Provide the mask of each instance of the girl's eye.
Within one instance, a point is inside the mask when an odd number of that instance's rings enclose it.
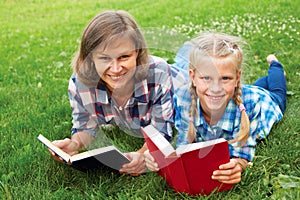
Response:
[[[222,80],[226,81],[231,79],[228,77],[222,77]]]
[[[206,77],[202,77],[202,79],[206,81],[210,80],[210,77],[204,76]]]

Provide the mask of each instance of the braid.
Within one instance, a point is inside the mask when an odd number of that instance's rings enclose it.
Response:
[[[234,139],[230,141],[231,144],[237,142],[241,142],[239,146],[243,146],[245,143],[249,135],[250,129],[250,123],[249,118],[244,108],[241,111],[241,118],[240,129],[237,135],[237,138]],[[240,107],[242,105],[243,107],[243,102],[241,98],[242,93],[241,90],[241,85],[239,81],[238,86],[235,91],[235,93],[233,97],[234,102]]]
[[[241,97],[242,93],[241,88],[241,81],[239,81],[235,90],[234,94],[232,98],[233,100],[238,106],[243,103]]]
[[[196,87],[191,83],[190,87],[191,101],[189,116],[188,134],[188,139],[189,143],[194,143],[192,142],[196,141],[196,130],[194,124],[194,116],[198,114],[197,107],[197,100]]]

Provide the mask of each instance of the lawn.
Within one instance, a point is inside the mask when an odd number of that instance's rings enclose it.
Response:
[[[0,199],[168,199],[300,199],[300,89],[300,56],[299,42],[300,34],[299,1],[289,0],[267,1],[237,1],[189,1],[179,0],[152,1],[114,0],[110,1],[78,0],[51,1],[43,0],[0,0],[0,152]],[[68,80],[72,72],[70,65],[71,59],[78,48],[82,31],[92,17],[105,9],[122,9],[131,13],[136,19],[144,33],[151,53],[172,62],[176,51],[184,41],[194,36],[199,32],[213,30],[240,36],[248,42],[246,54],[248,64],[244,66],[243,82],[251,84],[259,77],[267,73],[266,55],[274,52],[284,66],[287,76],[288,95],[286,112],[282,121],[274,126],[270,135],[265,142],[258,144],[253,167],[244,172],[242,181],[229,191],[205,196],[192,197],[174,192],[156,173],[149,173],[136,177],[120,174],[113,170],[105,168],[87,173],[82,173],[52,160],[48,151],[36,138],[40,133],[52,140],[70,137],[71,121],[71,111],[67,94]],[[143,144],[143,139],[130,136],[126,134],[119,134],[119,130],[115,129],[108,135],[123,151],[135,151]]]

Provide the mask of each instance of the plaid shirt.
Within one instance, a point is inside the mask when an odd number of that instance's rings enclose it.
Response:
[[[267,90],[256,86],[244,85],[242,87],[242,99],[248,116],[250,121],[250,133],[245,145],[242,147],[238,147],[236,143],[229,145],[230,157],[236,157],[243,158],[249,161],[253,159],[255,152],[256,139],[259,138],[261,139],[266,137],[271,130],[273,124],[281,119],[283,115],[277,103],[272,98]],[[213,126],[209,126],[204,119],[200,107],[200,101],[198,98],[198,108],[199,116],[194,116],[194,122],[197,132],[196,137],[198,142],[214,139],[222,137],[229,141],[230,140],[236,138],[238,132],[240,127],[241,113],[237,105],[231,100],[229,101],[224,114],[217,124]],[[177,146],[188,143],[187,137],[188,123],[188,114],[189,112],[191,99],[189,91],[189,85],[187,85],[178,90],[174,96],[175,110],[175,125],[178,131]]]
[[[73,74],[70,80],[68,91],[70,102],[72,109],[72,115],[73,121],[72,134],[83,131],[90,134],[95,135],[100,125],[109,124],[114,124],[120,127],[124,130],[128,130],[132,133],[139,133],[136,135],[141,137],[140,127],[143,127],[151,123],[154,126],[169,140],[172,136],[172,128],[174,124],[173,108],[172,99],[174,91],[173,86],[177,88],[182,84],[184,84],[184,76],[180,74],[178,70],[169,68],[171,67],[162,59],[152,56],[150,59],[150,65],[148,71],[148,78],[135,84],[134,88],[134,92],[132,96],[126,104],[124,108],[119,108],[109,94],[105,85],[101,85],[96,88],[88,88],[81,83]]]

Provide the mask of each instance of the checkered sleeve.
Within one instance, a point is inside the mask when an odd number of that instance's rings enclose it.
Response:
[[[259,120],[259,131],[257,134],[257,138],[259,139],[263,139],[267,137],[271,131],[273,125],[278,122],[282,119],[283,115],[278,104],[273,101],[269,95],[265,95],[261,98],[263,99],[260,101],[261,114]]]
[[[250,130],[252,134],[255,138],[262,139],[266,138],[269,134],[274,124],[275,123],[279,122],[283,116],[283,115],[278,104],[271,98],[270,93],[262,88],[256,87],[257,86],[252,86],[252,93],[246,94],[247,95],[251,95],[251,97],[245,97],[248,99],[252,99],[252,102],[247,104],[254,105],[253,108],[249,108],[253,112],[249,114],[250,124],[251,122]]]
[[[173,93],[174,93],[173,88],[170,69],[168,65],[165,61],[155,58],[155,65],[151,66],[154,71],[154,75],[152,80],[149,79],[152,90],[151,94],[156,94],[152,97],[151,120],[151,124],[157,128],[164,136],[166,138],[169,140],[173,137],[173,125],[174,121],[173,116],[173,107],[172,103]]]
[[[256,140],[266,138],[269,134],[274,123],[278,122],[282,118],[282,114],[279,107],[272,99],[267,91],[262,89],[251,86],[244,94],[243,98],[246,109],[247,115],[249,116],[250,126],[250,131],[249,136],[246,143],[243,147],[239,147],[235,146],[231,149],[231,153],[233,157],[238,157],[243,158],[249,161],[253,160],[255,153],[256,144]]]
[[[68,91],[69,98],[71,109],[72,107],[72,123],[73,123],[71,135],[72,133],[72,135],[78,132],[85,132],[90,134],[95,135],[96,132],[98,127],[94,116],[88,112],[88,108],[92,110],[94,108],[90,108],[94,103],[92,97],[91,99],[91,94],[90,90],[83,90],[79,93],[78,87],[81,83],[76,79],[74,75],[73,74],[69,82]]]
[[[181,145],[188,144],[188,140],[187,136],[188,130],[188,114],[191,100],[189,90],[189,85],[187,84],[177,89],[175,94],[174,97],[175,119],[175,126],[178,132],[177,136],[176,145],[177,147]]]

